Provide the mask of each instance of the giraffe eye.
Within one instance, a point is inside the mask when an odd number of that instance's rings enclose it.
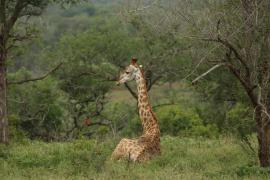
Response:
[[[126,71],[126,74],[129,74],[131,72]]]

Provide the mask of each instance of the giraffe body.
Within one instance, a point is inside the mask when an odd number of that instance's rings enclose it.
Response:
[[[143,128],[143,134],[137,139],[127,139],[125,138],[121,140],[115,149],[112,155],[112,159],[128,158],[135,162],[139,160],[139,162],[148,160],[155,156],[160,154],[160,132],[156,116],[153,112],[149,100],[146,84],[143,73],[143,71],[136,63],[133,58],[133,60],[124,73],[120,75],[119,83],[123,83],[135,79],[137,85],[138,95],[138,104],[139,114]]]

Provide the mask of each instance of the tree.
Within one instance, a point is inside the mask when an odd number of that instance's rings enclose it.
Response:
[[[191,55],[193,58],[194,66],[190,71],[186,78],[190,79],[194,77],[193,84],[208,74],[218,68],[225,68],[229,71],[224,71],[234,76],[241,85],[242,89],[250,103],[250,107],[254,108],[254,119],[256,120],[258,143],[259,145],[258,154],[261,166],[265,167],[270,165],[270,70],[270,33],[269,29],[270,23],[269,1],[261,0],[240,0],[212,1],[207,0],[198,2],[194,1],[184,2],[173,1],[169,3],[163,1],[159,1],[158,7],[153,4],[137,8],[135,12],[148,11],[157,12],[157,9],[165,9],[167,12],[158,11],[159,20],[167,16],[167,19],[175,19],[190,28],[171,28],[167,23],[165,27],[162,23],[152,25],[163,31],[167,26],[171,32],[177,37],[187,38],[194,40],[192,45],[198,49],[191,48]],[[207,66],[210,69],[198,77],[194,76],[203,67],[204,70]],[[172,24],[173,22],[166,21]]]
[[[226,66],[241,84],[252,104],[255,112],[255,118],[257,125],[257,134],[259,146],[258,156],[259,155],[261,166],[270,166],[270,92],[270,53],[270,35],[269,28],[270,24],[269,21],[270,15],[269,11],[270,3],[266,1],[252,0],[241,0],[242,9],[241,16],[243,24],[243,29],[239,34],[237,39],[230,40],[218,33],[216,38],[205,39],[208,41],[216,42],[222,45],[225,51],[225,57],[222,59]],[[218,21],[217,30],[221,28]]]
[[[27,25],[29,17],[36,16],[40,15],[44,9],[52,2],[65,3],[75,3],[76,0],[57,0],[53,1],[49,0],[1,0],[0,3],[0,134],[1,132],[0,139],[0,143],[8,143],[9,139],[8,138],[8,130],[7,107],[7,67],[8,55],[10,51],[14,46],[17,42],[25,40],[31,38],[32,33],[29,29]],[[24,22],[19,25],[16,25],[17,21]]]
[[[259,147],[258,154],[261,166],[265,167],[270,165],[270,105],[269,101],[270,95],[270,65],[269,61],[270,57],[270,42],[269,21],[270,15],[269,11],[270,3],[266,1],[254,0],[241,0],[236,2],[228,0],[229,1],[221,2],[211,6],[217,9],[209,15],[212,22],[216,22],[215,26],[209,27],[210,37],[208,38],[201,38],[201,40],[218,44],[222,51],[213,53],[220,59],[214,63],[214,66],[220,65],[228,69],[228,73],[231,73],[240,83],[250,102],[250,104],[254,109],[254,116],[256,121],[257,127],[256,129]],[[223,15],[223,17],[218,16],[218,13]],[[235,7],[239,7],[234,12]],[[230,7],[229,10],[224,7]],[[236,16],[240,17],[237,20]],[[202,75],[205,76],[208,72]]]

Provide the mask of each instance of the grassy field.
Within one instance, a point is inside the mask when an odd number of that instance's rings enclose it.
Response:
[[[110,179],[131,180],[153,180],[157,179],[164,180],[177,180],[218,179],[270,179],[270,169],[259,168],[255,154],[244,150],[239,141],[231,137],[226,137],[215,139],[173,137],[165,136],[161,138],[162,150],[162,155],[148,162],[142,163],[132,163],[126,160],[115,162],[110,160],[110,155],[121,138],[89,140],[85,139],[68,142],[55,142],[47,143],[39,141],[32,141],[28,140],[18,143],[12,143],[8,146],[0,145],[0,180],[8,180],[19,179],[17,180],[32,179],[37,180],[41,179],[48,180],[91,179],[112,180]],[[192,93],[188,87],[184,87],[180,84],[175,84],[171,87],[165,85],[161,88],[155,87],[150,92],[151,101],[153,105],[175,102],[189,108],[192,105],[191,97]],[[110,103],[123,102],[136,106],[136,102],[126,89],[120,87],[108,94],[108,99]],[[182,89],[181,91],[175,89]]]
[[[190,138],[180,138],[167,136],[162,138],[162,155],[148,162],[142,163],[131,163],[126,160],[116,162],[110,161],[110,155],[119,140],[106,140],[102,141],[92,140],[79,140],[59,143],[57,142],[47,143],[36,141],[26,141],[22,143],[15,143],[8,146],[0,146],[0,180],[13,179],[70,179],[159,179],[163,180],[172,179],[235,179],[270,179],[270,169],[259,168],[256,163],[256,156],[245,152],[235,139],[231,138],[210,139]]]

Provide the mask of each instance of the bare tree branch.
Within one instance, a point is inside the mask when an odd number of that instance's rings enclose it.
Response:
[[[53,73],[61,67],[63,63],[58,64],[55,68],[54,68],[45,74],[39,77],[30,79],[20,80],[21,81],[8,82],[8,85],[15,85],[22,84],[30,82],[42,80],[49,76],[49,75]]]
[[[194,84],[199,80],[214,70],[223,65],[225,65],[225,63],[220,63],[222,64],[218,64],[214,66],[207,71],[201,75],[197,77],[197,78],[192,81],[192,84]]]

